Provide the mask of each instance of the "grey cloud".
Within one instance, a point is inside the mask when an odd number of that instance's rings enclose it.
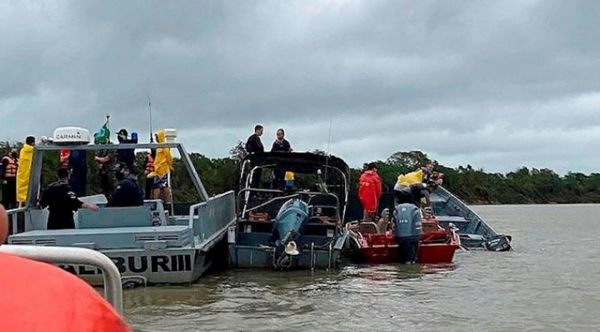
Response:
[[[2,138],[17,139],[28,133],[47,134],[61,124],[76,124],[97,129],[107,112],[113,115],[113,127],[129,127],[148,137],[147,100],[152,97],[156,127],[178,127],[182,138],[192,148],[213,156],[222,156],[239,140],[245,140],[255,122],[264,123],[269,130],[283,125],[298,150],[326,149],[330,118],[334,122],[330,149],[356,166],[369,159],[383,159],[397,150],[420,149],[449,165],[470,164],[492,170],[510,170],[522,165],[555,168],[562,172],[570,170],[594,171],[600,160],[596,155],[600,130],[600,53],[598,22],[600,4],[592,1],[331,1],[303,2],[259,1],[62,1],[50,3],[7,2],[0,5],[0,31],[4,45],[0,50],[0,113]],[[272,132],[264,138],[270,143]]]

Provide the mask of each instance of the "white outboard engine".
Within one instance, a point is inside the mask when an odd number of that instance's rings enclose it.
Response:
[[[404,203],[397,206],[393,214],[394,230],[395,235],[398,242],[401,255],[400,261],[403,263],[413,263],[417,261],[417,256],[418,248],[422,226],[422,218],[420,210],[415,204]]]

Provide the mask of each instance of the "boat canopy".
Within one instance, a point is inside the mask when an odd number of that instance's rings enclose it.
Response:
[[[294,172],[301,173],[313,173],[325,166],[335,168],[345,174],[349,174],[349,167],[341,158],[331,155],[325,155],[307,152],[267,152],[263,153],[254,153],[247,156],[244,161],[250,161],[253,167],[267,167],[271,165]]]

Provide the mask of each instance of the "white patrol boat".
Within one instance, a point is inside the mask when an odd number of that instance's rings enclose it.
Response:
[[[23,207],[8,211],[11,224],[11,234],[7,243],[14,245],[25,245],[79,247],[92,249],[102,252],[114,262],[122,275],[123,281],[136,285],[192,283],[205,273],[217,257],[226,257],[226,243],[224,242],[228,227],[235,224],[235,197],[233,191],[213,197],[209,197],[183,145],[171,139],[166,143],[150,144],[90,144],[90,131],[75,127],[57,128],[52,139],[42,139],[46,143],[35,147],[32,162],[27,199]],[[39,207],[41,192],[45,189],[42,185],[42,166],[49,154],[57,154],[64,149],[92,152],[130,149],[139,150],[167,149],[177,151],[188,174],[193,188],[200,202],[190,202],[188,214],[176,215],[166,207],[162,200],[145,200],[143,206],[123,207],[107,207],[106,195],[100,194],[79,198],[85,202],[98,204],[98,212],[82,209],[74,214],[75,229],[47,230],[48,211]],[[62,265],[62,267],[95,285],[103,282],[100,269],[83,265]],[[168,137],[174,136],[170,130]]]

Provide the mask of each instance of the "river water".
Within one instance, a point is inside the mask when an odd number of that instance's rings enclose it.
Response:
[[[348,331],[358,330],[379,331],[514,331],[587,331],[600,329],[600,205],[533,205],[529,206],[478,206],[474,207],[497,231],[512,235],[514,251],[503,253],[476,251],[458,251],[453,266],[433,268],[396,265],[364,266],[348,266],[338,271],[318,272],[227,271],[205,277],[191,287],[168,287],[137,289],[124,292],[125,315],[135,329],[141,331]]]

